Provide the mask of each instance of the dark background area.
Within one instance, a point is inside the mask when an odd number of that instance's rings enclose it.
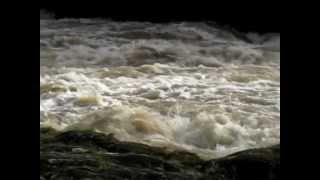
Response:
[[[86,4],[77,3],[66,5],[65,3],[59,4],[55,1],[48,1],[45,3],[40,4],[40,9],[45,9],[55,14],[55,18],[104,18],[119,21],[146,21],[160,23],[186,21],[207,21],[214,22],[220,25],[230,27],[242,32],[275,33],[280,33],[280,14],[278,5],[270,2],[267,4],[259,3],[252,6],[248,6],[245,4],[235,4],[231,5],[227,3],[223,5],[219,4],[202,4],[194,2],[193,3],[173,4],[172,2],[162,1],[151,1],[148,3],[142,3],[138,4],[136,0],[134,3],[121,2],[123,3],[117,1],[116,5],[110,3],[100,4],[87,2]]]

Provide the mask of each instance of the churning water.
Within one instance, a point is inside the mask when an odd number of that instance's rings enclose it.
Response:
[[[248,148],[267,146],[280,142],[280,34],[257,35],[253,34],[246,35],[246,41],[225,30],[202,23],[183,23],[157,24],[137,22],[117,22],[101,20],[84,19],[40,20],[40,127],[49,126],[59,130],[88,129],[108,134],[113,133],[121,140],[138,142],[170,149],[181,149],[194,152],[205,158],[218,157]]]

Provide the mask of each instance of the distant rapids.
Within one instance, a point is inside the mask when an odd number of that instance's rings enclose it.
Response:
[[[246,34],[241,37],[226,30],[200,23],[191,23],[185,22],[165,24],[154,24],[146,22],[118,22],[95,19],[68,19],[56,20],[48,18],[40,18],[40,127],[53,127],[58,130],[87,129],[107,134],[112,133],[120,140],[138,142],[174,150],[181,149],[196,153],[204,158],[220,157],[231,153],[250,148],[272,145],[280,142],[280,34],[271,34],[261,35],[253,33]]]

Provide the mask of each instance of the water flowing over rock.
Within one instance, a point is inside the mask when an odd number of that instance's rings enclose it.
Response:
[[[114,133],[116,139],[179,150],[187,150],[208,159],[223,156],[246,149],[269,146],[280,142],[280,34],[257,35],[253,33],[240,35],[212,24],[189,22],[176,22],[160,24],[145,22],[120,22],[97,19],[40,19],[40,127],[53,127],[58,130],[92,130],[106,134]]]
[[[98,19],[53,19],[49,12],[40,12],[40,171],[40,179],[47,180],[129,179],[134,180],[142,179],[211,180],[279,180],[280,166],[280,144],[280,131],[280,34],[271,34],[261,35],[254,33],[244,34],[211,24],[200,22],[174,22],[158,24],[149,22],[122,22]]]

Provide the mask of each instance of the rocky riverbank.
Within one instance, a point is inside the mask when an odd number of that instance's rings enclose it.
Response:
[[[137,180],[168,180],[190,180],[194,179],[209,180],[275,180],[280,179],[280,145],[265,148],[248,150],[237,153],[221,158],[207,161],[200,159],[197,155],[186,152],[170,152],[163,148],[153,147],[142,144],[127,142],[122,142],[116,139],[112,134],[108,135],[101,134],[89,131],[79,131],[57,132],[51,129],[40,129],[40,180],[49,180],[53,179],[64,180],[86,180],[90,179],[97,180],[120,180],[124,179]]]

